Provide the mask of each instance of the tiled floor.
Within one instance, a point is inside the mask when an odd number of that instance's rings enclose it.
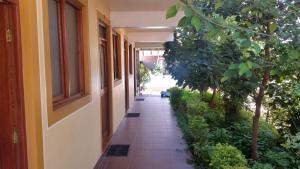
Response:
[[[124,118],[112,139],[110,144],[130,144],[129,152],[127,157],[108,157],[103,155],[94,169],[192,169],[193,167],[187,163],[189,156],[186,150],[186,146],[182,138],[182,134],[180,130],[177,126],[175,117],[169,105],[169,99],[157,97],[145,97],[145,101],[136,101],[134,107],[127,112],[141,113],[139,118]]]

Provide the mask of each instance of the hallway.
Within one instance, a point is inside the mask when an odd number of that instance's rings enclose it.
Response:
[[[132,113],[140,113],[140,117],[124,118],[121,123],[118,129],[115,133],[110,143],[112,145],[130,145],[127,157],[106,156],[107,152],[102,156],[95,168],[96,169],[192,169],[193,167],[187,163],[189,156],[186,151],[186,146],[182,138],[182,134],[176,123],[176,119],[169,104],[169,99],[157,97],[144,97],[145,101],[136,101],[133,107],[127,112]]]

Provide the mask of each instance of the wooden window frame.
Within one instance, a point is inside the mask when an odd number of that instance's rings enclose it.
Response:
[[[80,21],[76,23],[81,26],[77,31],[80,32],[80,41],[77,45],[80,50],[78,51],[80,54],[79,62],[81,63],[83,67],[79,73],[82,78],[80,78],[80,92],[76,95],[72,95],[72,97],[63,101],[57,102],[57,98],[53,98],[52,83],[52,68],[51,61],[50,40],[49,21],[48,4],[48,0],[42,0],[43,12],[43,23],[44,35],[45,59],[46,81],[47,103],[48,126],[51,126],[57,122],[91,102],[92,99],[91,94],[91,82],[90,67],[89,48],[89,28],[88,24],[89,20],[88,9],[88,0],[55,0],[71,4],[74,8],[80,9]],[[66,32],[66,29],[61,30]]]
[[[67,0],[52,0],[57,2],[58,7],[58,11],[57,16],[58,14],[59,46],[60,56],[61,69],[60,73],[61,81],[61,87],[62,91],[61,95],[57,96],[53,96],[53,105],[54,109],[58,108],[75,100],[84,96],[85,96],[84,77],[84,60],[83,56],[82,31],[82,11],[81,6],[73,1]],[[79,91],[76,95],[71,95],[70,88],[71,83],[69,77],[70,76],[69,71],[69,63],[67,49],[67,41],[66,28],[65,7],[66,5],[70,5],[76,10],[77,28],[76,27],[77,33],[77,54],[79,65]]]
[[[122,66],[121,49],[121,36],[117,31],[113,30],[112,35],[112,45],[113,51],[112,56],[113,54],[113,77],[115,86],[121,84],[122,78]],[[116,37],[116,43],[117,45],[114,44],[115,39]],[[115,58],[117,62],[117,65],[115,65]],[[116,51],[116,55],[115,57],[115,53]],[[116,48],[118,49],[115,49]]]

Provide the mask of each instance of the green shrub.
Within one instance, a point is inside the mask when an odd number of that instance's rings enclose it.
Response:
[[[284,136],[286,140],[284,144],[283,143],[283,147],[293,152],[298,156],[300,157],[300,132],[297,132],[299,133],[295,133],[297,134],[293,136],[294,135],[289,135],[287,134]]]
[[[255,162],[253,166],[252,165],[251,169],[276,169],[270,164],[265,164],[257,162]]]
[[[177,87],[174,87],[170,89],[171,96],[170,97],[170,101],[172,108],[173,106],[174,111],[178,111],[182,103],[182,102],[181,98],[183,94],[183,90]]]
[[[235,146],[239,149],[248,157],[250,157],[251,152],[252,130],[252,121],[248,120],[245,120],[237,122],[233,123],[230,127],[226,128],[233,133],[231,135],[232,137],[230,143],[231,144]],[[258,139],[258,148],[259,152],[263,153],[267,151],[276,145],[278,141],[278,134],[274,128],[269,125],[265,122],[260,122],[259,134]]]
[[[210,102],[212,98],[212,96],[213,94],[209,92],[203,92],[202,94],[201,92],[201,97],[203,101],[208,102]]]
[[[213,130],[209,133],[208,139],[209,137],[209,141],[211,144],[224,143],[229,143],[231,139],[231,135],[230,131],[226,130],[228,129],[222,128],[217,128]]]
[[[300,159],[293,155],[293,153],[286,151],[282,151],[282,150],[280,151],[268,151],[267,153],[263,154],[262,161],[266,163],[268,163],[272,165],[277,169],[298,169],[298,167],[300,164]]]
[[[187,106],[187,112],[188,114],[199,115],[203,114],[203,113],[208,111],[208,104],[205,102],[200,101],[200,100],[191,99],[187,102],[186,106],[187,104],[186,108]]]
[[[196,143],[194,144],[193,145],[193,152],[194,158],[193,158],[195,163],[196,163],[197,166],[208,166],[210,162],[210,157],[209,155],[212,150],[213,147],[208,145],[204,145]]]
[[[211,160],[209,165],[213,168],[211,169],[221,169],[238,168],[242,167],[243,168],[247,168],[247,162],[244,156],[237,148],[227,144],[217,144],[213,149],[210,155]]]
[[[220,110],[212,110],[210,109],[204,113],[203,112],[203,116],[206,120],[210,127],[223,127],[225,122],[224,116],[224,112]]]
[[[181,128],[183,135],[183,136],[189,147],[190,148],[192,148],[193,140],[193,139],[190,132],[188,123],[188,119],[186,115],[185,114],[176,112],[177,122],[178,126]]]
[[[207,143],[208,137],[208,125],[205,120],[202,116],[190,115],[189,114],[188,119],[190,134],[192,137],[195,143],[201,144],[203,145]]]
[[[252,119],[252,112],[244,110],[240,110],[239,115],[239,119],[240,121],[244,120],[248,120],[251,121]]]

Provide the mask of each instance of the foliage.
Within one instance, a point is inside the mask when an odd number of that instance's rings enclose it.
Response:
[[[276,82],[271,83],[268,89],[268,93],[269,98],[267,101],[268,108],[271,112],[271,121],[279,130],[283,134],[300,132],[300,77],[300,73],[299,75],[285,79],[284,77],[280,77],[281,81],[280,83]],[[299,73],[300,68],[294,72]]]
[[[260,162],[255,162],[253,166],[252,165],[251,169],[275,169],[272,165],[268,164],[258,163]]]
[[[194,163],[198,166],[202,166],[204,168],[205,166],[209,166],[210,160],[211,160],[210,157],[210,152],[212,151],[213,147],[213,146],[208,145],[204,145],[196,143],[194,143],[192,149],[193,147]]]
[[[182,129],[184,137],[193,156],[193,161],[197,167],[204,168],[210,168],[209,164],[212,162],[212,158],[211,153],[216,145],[220,143],[226,145],[234,146],[245,155],[249,159],[251,151],[250,151],[252,127],[250,112],[243,110],[243,117],[229,126],[224,125],[224,116],[221,110],[212,109],[206,106],[204,109],[199,106],[200,111],[195,109],[196,113],[188,111],[187,107],[194,107],[189,104],[204,103],[208,103],[209,99],[206,99],[207,94],[176,88],[172,88],[171,90],[171,98],[170,97],[172,107],[185,107],[184,111],[176,111],[177,121],[180,128]],[[286,140],[285,144],[280,145],[279,134],[275,128],[271,125],[262,120],[261,119],[259,127],[260,126],[258,143],[259,161],[250,163],[253,168],[269,169],[270,168],[280,169],[288,167],[292,169],[297,167],[295,166],[300,166],[300,159],[297,155],[300,137],[294,136],[286,136]],[[232,166],[231,168],[240,168]],[[176,99],[172,97],[177,96]]]
[[[252,128],[251,121],[249,120],[244,120],[237,122],[233,123],[229,128],[228,126],[228,130],[231,131],[231,139],[230,144],[231,144],[237,147],[248,157],[250,157],[251,149],[251,140]],[[278,142],[278,134],[276,130],[271,126],[267,124],[263,121],[261,121],[260,124],[261,127],[259,133],[258,148],[259,152],[263,152],[267,151],[277,144]]]
[[[148,68],[147,69],[143,63],[140,63],[139,66],[139,81],[141,90],[144,90],[145,88],[145,84],[149,82],[151,80],[150,75],[150,70]]]
[[[178,80],[177,83],[180,86],[186,87],[187,86],[193,90],[206,91],[209,87],[214,88],[218,87],[218,83],[219,78],[216,76],[221,76],[221,72],[214,72],[219,70],[214,68],[216,62],[216,58],[214,57],[213,48],[209,42],[203,39],[203,32],[196,32],[189,28],[185,28],[183,29],[177,29],[176,36],[174,41],[165,43],[165,51],[164,55],[166,63],[166,68],[168,72],[172,75],[174,79]]]
[[[285,135],[287,141],[285,142],[287,143],[282,144],[283,146],[284,147],[289,150],[293,152],[299,157],[300,157],[300,132],[298,132],[295,136],[291,135]]]
[[[300,164],[300,160],[291,153],[287,151],[278,150],[276,151],[269,151],[264,154],[262,160],[263,162],[268,163],[275,167],[277,169],[298,169]]]
[[[163,72],[164,70],[162,65],[158,63],[156,63],[155,62],[154,67],[152,71],[153,74],[156,75],[163,74]]]
[[[211,144],[224,143],[230,143],[231,139],[232,139],[231,136],[231,132],[228,130],[224,128],[217,128],[213,130],[209,133],[209,141]]]
[[[226,1],[216,0],[212,1],[196,0],[187,1],[185,0],[180,0],[178,4],[168,9],[167,14],[167,18],[175,16],[179,9],[183,11],[185,15],[179,22],[179,27],[192,27],[196,33],[202,34],[205,39],[200,39],[211,47],[203,46],[202,48],[211,56],[212,60],[216,60],[214,46],[220,46],[224,48],[225,44],[224,42],[233,41],[241,55],[238,63],[232,61],[229,66],[225,66],[223,77],[220,82],[230,89],[230,85],[226,83],[233,79],[240,82],[237,86],[236,90],[243,89],[242,85],[247,86],[249,90],[245,90],[245,94],[254,96],[256,108],[253,118],[252,133],[252,158],[257,160],[257,141],[261,111],[261,107],[265,96],[265,91],[272,82],[281,83],[280,77],[287,77],[288,81],[292,77],[296,75],[295,70],[299,70],[300,61],[299,56],[300,47],[299,43],[300,35],[300,6],[298,1],[290,0],[285,1],[279,0],[248,1],[236,0]],[[181,83],[192,83],[193,79],[198,83],[201,77],[193,78],[193,70],[184,72],[179,78]],[[224,98],[229,100],[229,103],[241,103],[245,97],[236,98],[225,95]],[[225,110],[227,118],[229,112],[234,112],[237,110],[235,104],[229,104],[229,108]],[[204,77],[217,74],[214,69],[210,70],[204,69],[207,74]],[[210,86],[217,83],[204,79],[203,86]],[[177,61],[173,62],[185,69],[185,60]],[[190,48],[199,47],[192,42]],[[201,57],[197,59],[207,58],[202,54],[197,54]],[[167,52],[172,53],[175,49],[173,45],[173,49]],[[198,67],[189,66],[196,70]],[[194,31],[188,31],[187,35]],[[210,62],[209,67],[210,66],[215,62]],[[189,57],[194,56],[189,53]],[[179,53],[175,50],[174,54]],[[199,69],[200,74],[202,69]]]
[[[225,125],[225,122],[224,111],[220,109],[208,109],[207,111],[202,113],[202,115],[206,120],[210,127],[221,127]]]
[[[246,168],[247,166],[247,162],[245,158],[241,152],[236,148],[227,144],[217,144],[213,149],[210,155],[211,160],[210,165],[213,169],[226,169],[238,167],[242,167]]]
[[[208,124],[207,124],[205,119],[201,116],[193,115],[189,115],[188,118],[188,122],[189,126],[188,126],[190,131],[190,135],[192,136],[194,142],[195,142],[202,145],[207,144],[208,134]]]
[[[174,110],[177,111],[180,109],[181,101],[181,97],[183,93],[183,91],[177,87],[174,87],[170,89],[171,96],[170,97],[170,102]]]

